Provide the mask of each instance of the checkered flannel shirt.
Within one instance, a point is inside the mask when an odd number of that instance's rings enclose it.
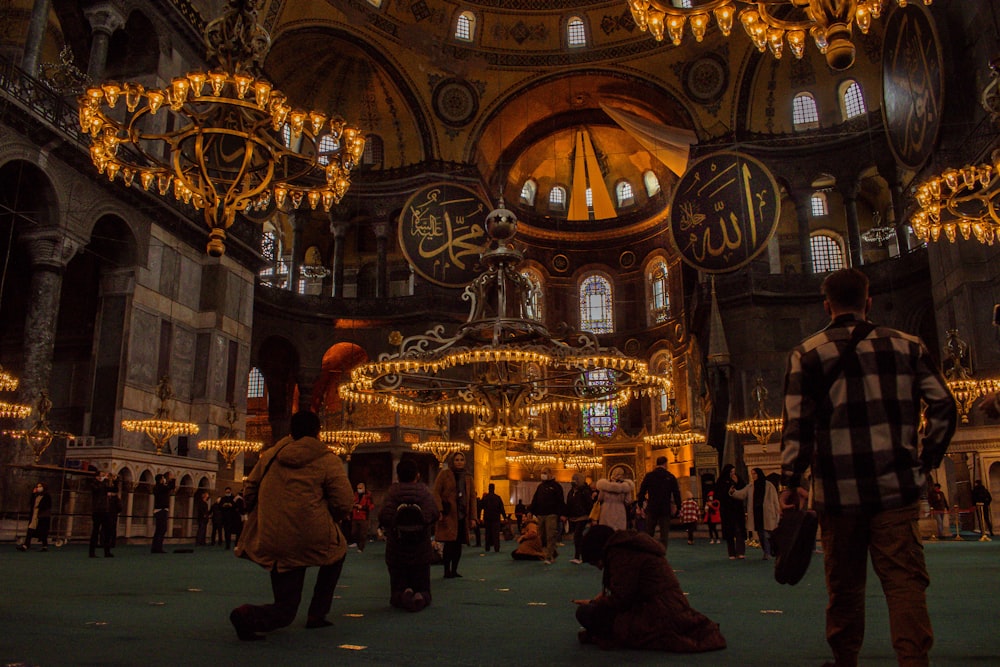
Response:
[[[827,328],[807,339],[790,352],[786,371],[781,452],[783,482],[792,487],[801,486],[801,476],[812,467],[814,508],[831,513],[870,513],[901,507],[916,501],[925,483],[925,473],[940,464],[955,429],[957,416],[954,399],[920,339],[886,327],[877,327],[858,343],[855,353],[846,358],[827,395],[815,397],[823,388],[825,377],[847,345],[857,321],[852,314],[837,317]],[[922,402],[925,406],[926,424],[922,432],[918,431]]]

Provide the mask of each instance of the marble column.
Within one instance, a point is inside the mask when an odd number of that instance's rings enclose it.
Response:
[[[376,236],[376,298],[385,298],[388,294],[388,272],[387,257],[389,226],[387,223],[377,223],[373,225],[373,230]]]
[[[124,26],[126,20],[118,8],[110,3],[104,2],[84,9],[84,14],[92,28],[92,39],[88,71],[88,75],[96,82],[102,81],[106,67],[110,38],[113,33]]]
[[[331,223],[331,231],[334,236],[334,242],[332,266],[332,296],[338,298],[343,297],[344,287],[344,270],[345,242],[347,225],[342,223]]]
[[[51,0],[35,0],[32,7],[27,37],[26,37],[21,64],[23,70],[33,77],[38,77],[38,72],[40,55],[51,6]]]
[[[31,272],[27,313],[25,318],[24,365],[19,394],[21,403],[35,403],[41,391],[49,389],[51,378],[54,348],[64,269],[70,260],[84,245],[83,241],[67,236],[64,231],[56,229],[45,230],[23,234],[19,239],[27,245],[31,261]]]
[[[304,221],[302,216],[294,212],[289,215],[292,228],[292,244],[287,289],[295,293],[299,293],[300,268],[304,251],[302,238]]]
[[[853,183],[840,189],[844,202],[846,217],[849,253],[849,259],[848,266],[859,267],[863,265],[862,243],[857,206],[857,197],[859,190],[858,184]]]
[[[791,195],[796,209],[799,235],[799,240],[802,275],[810,275],[814,273],[810,236],[811,199],[812,190],[808,191],[797,191]]]

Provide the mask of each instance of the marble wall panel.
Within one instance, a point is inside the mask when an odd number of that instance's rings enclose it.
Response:
[[[169,298],[176,300],[178,295],[179,281],[180,255],[174,250],[164,246],[161,256],[161,265],[159,277],[159,292]]]
[[[173,349],[171,350],[170,371],[174,394],[178,400],[189,401],[192,397],[195,362],[196,335],[193,330],[180,326],[175,326],[173,338]]]
[[[132,315],[131,333],[127,355],[128,363],[127,379],[131,383],[150,386],[155,386],[157,382],[158,354],[158,343],[160,339],[160,318],[143,310],[135,309]]]
[[[181,256],[179,260],[179,281],[177,299],[183,305],[195,311],[199,310],[202,276],[202,266],[189,258]]]
[[[212,343],[210,355],[210,369],[207,380],[209,400],[218,401],[224,401],[226,397],[227,361],[229,340],[224,336],[216,334],[212,336]]]

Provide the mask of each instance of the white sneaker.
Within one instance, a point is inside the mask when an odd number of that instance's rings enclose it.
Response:
[[[357,543],[350,543],[349,545],[348,543],[348,548],[357,548]]]
[[[576,564],[581,564],[584,562],[580,559],[574,558],[575,559],[571,559],[569,562]]]

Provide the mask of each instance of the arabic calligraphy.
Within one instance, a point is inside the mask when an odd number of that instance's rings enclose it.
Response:
[[[707,272],[731,271],[744,265],[765,249],[778,223],[779,201],[776,183],[767,168],[755,159],[732,152],[720,152],[703,158],[691,166],[678,185],[671,204],[669,228],[673,245],[688,264]]]
[[[902,164],[911,168],[918,168],[925,162],[932,152],[941,122],[942,94],[942,70],[939,43],[927,13],[917,6],[908,6],[892,14],[886,28],[886,36],[883,57],[883,106],[886,119],[886,130],[893,153]]]
[[[406,204],[400,216],[399,238],[404,254],[416,272],[432,282],[448,286],[460,286],[466,284],[476,276],[474,270],[485,239],[485,219],[489,211],[488,206],[475,192],[464,187],[450,184],[441,184],[427,187],[414,194]]]

